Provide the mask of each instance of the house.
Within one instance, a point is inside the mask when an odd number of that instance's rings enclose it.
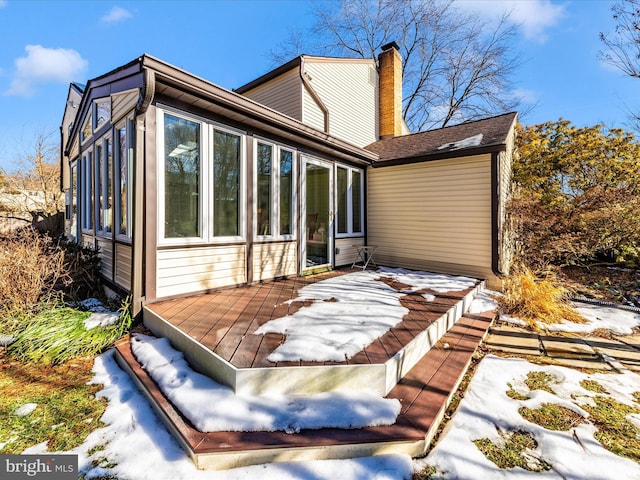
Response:
[[[511,156],[516,113],[411,135],[402,117],[402,62],[396,44],[385,45],[378,61],[301,56],[232,92],[146,54],[83,85],[71,84],[62,124],[61,182],[67,201],[66,229],[69,236],[99,249],[103,279],[114,290],[132,294],[135,314],[146,303],[287,276],[300,275],[352,264],[361,246],[374,245],[377,263],[475,276],[495,285],[509,269],[510,244],[505,223],[505,204],[509,193]]]

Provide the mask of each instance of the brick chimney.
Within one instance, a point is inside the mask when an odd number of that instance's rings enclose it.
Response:
[[[390,138],[396,136],[401,136],[403,131],[402,104],[402,59],[399,52],[399,48],[395,41],[383,46],[378,58],[379,80],[379,135],[380,139]]]

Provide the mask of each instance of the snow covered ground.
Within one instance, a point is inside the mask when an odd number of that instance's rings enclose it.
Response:
[[[633,404],[633,392],[640,391],[640,376],[623,369],[621,373],[593,374],[589,375],[563,367],[536,365],[523,360],[487,356],[480,364],[459,407],[436,446],[425,459],[413,460],[403,455],[391,455],[350,460],[318,461],[261,465],[219,472],[196,470],[191,461],[159,421],[146,401],[125,372],[118,367],[110,351],[97,358],[94,368],[95,376],[92,382],[104,386],[99,395],[108,399],[108,407],[102,419],[106,426],[93,432],[80,447],[71,452],[79,454],[81,471],[89,478],[104,475],[114,475],[121,479],[137,480],[152,479],[272,480],[393,480],[410,479],[412,474],[428,464],[436,467],[441,477],[449,479],[500,479],[542,478],[605,479],[640,478],[640,465],[612,454],[594,440],[594,427],[587,423],[579,424],[568,432],[552,432],[525,420],[517,411],[522,406],[534,407],[547,402],[559,403],[582,415],[586,413],[583,408],[596,394],[580,386],[581,380],[596,380],[616,399],[622,403]],[[500,470],[481,453],[472,441],[481,438],[489,438],[497,441],[501,432],[510,432],[523,429],[532,433],[539,445],[531,455],[541,457],[553,466],[551,470],[539,473],[528,472],[519,468]],[[594,328],[608,328],[640,326],[640,315],[608,308],[589,307],[592,311]],[[541,391],[529,392],[523,380],[530,371],[546,372],[553,376],[552,393]],[[189,370],[173,365],[174,371],[166,377],[178,383],[198,382]],[[159,347],[150,356],[149,365],[171,364],[172,352]],[[481,295],[470,308],[476,312],[485,311],[496,305],[490,295]],[[511,387],[517,391],[528,396],[528,400],[515,400],[504,393]],[[234,414],[233,402],[216,415],[231,418]],[[46,450],[46,445],[39,445],[24,453],[38,453]],[[325,413],[328,423],[340,421],[331,413]],[[410,281],[397,279],[415,288],[423,288]],[[93,467],[91,461],[102,462],[103,466]],[[283,401],[281,405],[285,410],[289,402]]]

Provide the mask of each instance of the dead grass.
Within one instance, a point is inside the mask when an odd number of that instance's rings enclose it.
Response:
[[[27,229],[11,235],[0,240],[0,313],[2,313],[4,323],[24,313],[29,313],[53,294],[55,286],[64,275],[64,252],[55,246],[50,238],[46,236],[41,236],[33,230]]]
[[[534,330],[540,330],[537,322],[543,322],[547,324],[555,324],[564,321],[569,321],[577,323],[585,323],[586,321],[569,303],[570,291],[559,283],[553,274],[548,274],[543,278],[538,278],[530,269],[522,268],[520,273],[516,273],[504,281],[504,295],[499,299],[504,312],[522,319]]]
[[[95,394],[101,387],[97,385],[86,385],[92,377],[92,359],[69,362],[54,367],[37,364],[25,364],[11,359],[4,355],[0,354],[0,434],[0,454],[20,454],[27,448],[46,441],[49,451],[67,451],[81,444],[90,432],[101,426],[100,419],[106,407],[106,400],[96,399]],[[31,413],[23,416],[16,415],[16,409],[30,403],[38,405]]]
[[[521,416],[527,420],[549,430],[562,431],[567,431],[580,423],[584,422],[583,418],[573,411],[565,407],[552,403],[546,403],[535,409],[522,407],[518,410]]]
[[[489,460],[502,469],[508,469],[519,467],[529,471],[538,472],[549,470],[551,468],[549,464],[537,456],[533,451],[538,445],[536,441],[529,432],[521,431],[517,431],[512,433],[507,433],[500,432],[501,440],[495,443],[488,438],[479,439],[473,441],[476,446],[485,456]]]

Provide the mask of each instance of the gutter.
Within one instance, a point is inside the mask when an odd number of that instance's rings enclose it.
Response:
[[[313,88],[310,83],[311,77],[307,74],[305,70],[305,66],[304,57],[301,57],[300,61],[300,65],[299,74],[303,85],[320,109],[322,110],[324,119],[324,132],[328,134],[329,132],[329,110]]]

